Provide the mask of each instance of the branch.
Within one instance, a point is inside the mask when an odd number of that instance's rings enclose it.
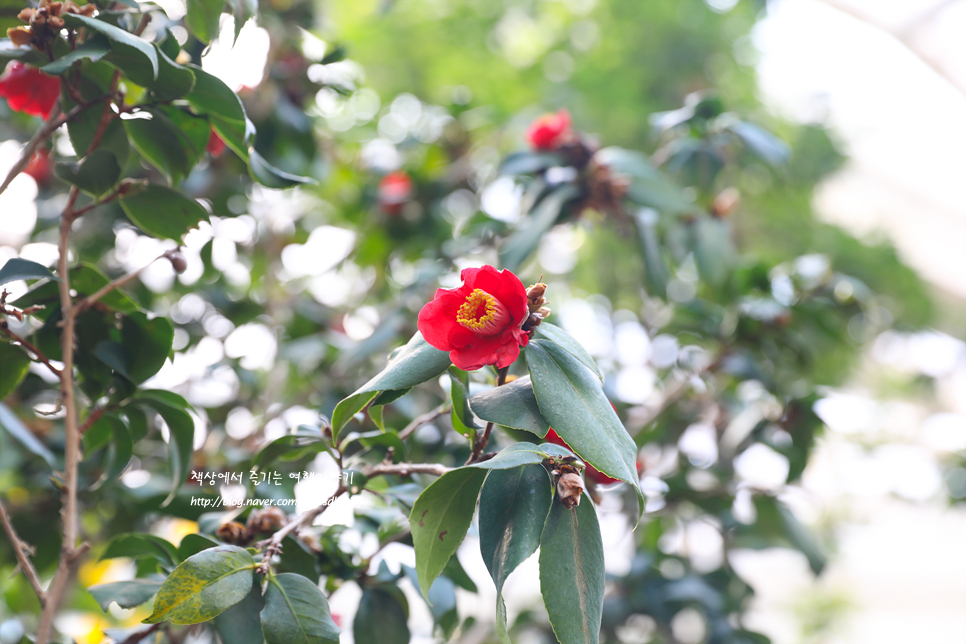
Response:
[[[13,340],[35,355],[37,359],[48,367],[48,368],[55,376],[60,377],[61,371],[53,365],[49,359],[34,345],[22,337],[10,330],[7,320],[0,320],[0,330]],[[4,309],[3,313],[8,313]]]
[[[89,308],[95,303],[111,292],[126,285],[134,280],[149,266],[160,259],[165,258],[171,259],[171,254],[181,252],[176,249],[172,249],[163,253],[139,269],[115,279],[91,295],[86,297],[78,302],[75,306],[75,316],[79,315]]]
[[[136,644],[152,634],[162,626],[163,622],[158,622],[143,630],[132,634],[119,643],[121,644]]]
[[[467,465],[479,461],[482,453],[488,442],[494,426],[494,422],[487,422],[482,435],[474,446],[471,454],[466,463]],[[497,370],[497,386],[501,386],[505,384],[509,367],[505,367]]]
[[[7,512],[0,500],[0,520],[14,550],[19,566],[30,583],[40,603],[41,607],[45,606],[47,602],[47,596],[41,584],[37,573],[27,555],[27,544],[20,540],[14,528]]]
[[[432,410],[413,419],[404,429],[399,432],[398,436],[400,440],[404,440],[414,433],[418,429],[422,426],[431,422],[444,414],[450,409],[449,404],[445,403]]]

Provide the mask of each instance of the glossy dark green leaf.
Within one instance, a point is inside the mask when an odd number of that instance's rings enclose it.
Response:
[[[156,45],[159,63],[158,77],[147,87],[158,100],[166,101],[182,97],[189,93],[195,84],[195,76],[191,70],[177,63]]]
[[[203,551],[185,560],[166,578],[156,596],[153,612],[144,622],[149,624],[167,621],[179,625],[195,624],[210,620],[234,604],[245,598],[251,590],[253,582],[252,572],[256,565],[251,555],[244,549],[236,546],[225,545]]]
[[[214,540],[204,535],[198,534],[190,534],[183,537],[178,547],[178,556],[182,561],[204,550],[221,545],[220,542]]]
[[[605,581],[603,547],[594,504],[585,496],[576,508],[568,509],[558,499],[553,503],[541,536],[539,562],[541,590],[554,633],[561,644],[596,644],[599,640]]]
[[[43,72],[53,75],[60,75],[66,72],[74,62],[85,59],[96,61],[102,58],[111,51],[111,46],[109,41],[103,37],[96,36],[87,40],[68,53],[45,65],[40,68]]]
[[[11,258],[0,267],[0,285],[6,284],[13,281],[20,280],[27,280],[48,278],[52,278],[56,279],[51,271],[43,265],[33,261],[20,258]]]
[[[111,427],[111,436],[103,474],[100,480],[90,487],[89,491],[95,491],[116,481],[126,469],[129,462],[133,455],[133,441],[125,424],[118,416],[111,414],[106,414],[102,417]]]
[[[222,644],[264,644],[261,626],[260,614],[265,604],[261,588],[258,582],[260,576],[256,576],[251,589],[244,599],[228,608],[213,620],[213,624]]]
[[[767,163],[773,166],[785,165],[791,154],[789,146],[782,140],[767,130],[751,123],[736,120],[728,124],[728,129],[738,136],[751,152]]]
[[[654,210],[640,209],[634,216],[641,245],[641,250],[645,267],[645,277],[650,295],[666,299],[667,284],[669,279],[669,271],[663,256],[660,242],[655,226],[656,214]]]
[[[125,375],[135,383],[140,384],[157,373],[164,364],[171,351],[174,332],[171,322],[165,317],[150,318],[144,313],[136,312],[127,315],[121,321],[121,340],[127,364]]]
[[[191,106],[200,113],[215,116],[225,121],[245,125],[246,117],[243,105],[238,97],[223,81],[194,65],[186,66],[194,73],[196,80],[194,87],[185,97]]]
[[[530,174],[542,171],[554,166],[558,166],[563,164],[562,159],[557,155],[553,154],[524,151],[512,153],[505,158],[501,164],[499,170],[501,174],[517,175]]]
[[[110,583],[92,586],[87,589],[106,613],[111,603],[116,603],[121,608],[128,609],[136,607],[150,600],[161,586],[162,581],[151,579],[136,579],[132,580]]]
[[[486,471],[479,468],[468,467],[451,471],[442,476],[424,490],[414,505],[410,517],[410,522],[416,559],[416,568],[422,593],[425,597],[432,583],[441,572],[462,541],[472,520],[479,491],[486,477]]]
[[[186,177],[204,153],[210,134],[210,125],[206,118],[194,116],[181,109],[165,106],[154,108],[146,108],[138,113],[138,118],[123,119],[124,126],[132,143],[141,155],[173,181]]]
[[[2,368],[0,372],[0,400],[2,400],[17,387],[26,375],[32,359],[20,346],[16,346],[4,341],[0,341],[0,364]]]
[[[230,5],[234,16],[234,37],[236,42],[242,28],[252,16],[253,17],[258,12],[259,4],[258,0],[237,0]]]
[[[253,460],[252,468],[259,471],[265,471],[275,462],[293,450],[297,450],[303,455],[310,453],[303,448],[312,448],[310,452],[317,453],[323,451],[329,451],[330,447],[323,441],[320,433],[298,430],[294,433],[286,435],[273,440],[261,448]]]
[[[12,410],[2,402],[0,402],[0,428],[5,429],[8,433],[12,437],[30,452],[44,459],[53,470],[57,465],[57,460],[53,452],[49,449],[35,436]]]
[[[400,598],[402,592],[392,593],[381,587],[364,589],[353,625],[353,636],[356,644],[409,644],[410,634],[407,623],[407,611]]]
[[[616,147],[608,147],[597,152],[594,159],[619,175],[631,178],[631,182],[627,192],[627,199],[639,205],[653,208],[666,212],[693,212],[696,208],[695,204],[686,199],[681,188],[662,173],[641,153]]]
[[[67,124],[68,133],[72,146],[79,157],[85,155],[89,149],[99,125],[101,115],[103,111],[103,103],[99,103],[82,111]],[[98,146],[97,150],[106,150],[115,156],[116,165],[123,170],[130,153],[130,147],[126,133],[120,119],[112,119],[104,131]],[[70,110],[76,105],[66,94],[61,98],[63,110]],[[99,89],[92,93],[101,93]]]
[[[17,47],[13,46],[8,37],[0,40],[0,74],[4,69],[9,61],[17,60],[38,67],[40,67],[49,62],[46,56],[32,47]],[[15,16],[20,9],[20,5],[10,2],[8,6],[10,7],[10,16],[12,19],[12,24],[6,25],[8,28],[18,26],[22,24]]]
[[[536,206],[528,213],[527,222],[524,226],[507,239],[500,250],[500,259],[502,266],[512,271],[518,271],[537,248],[542,238],[560,218],[565,205],[579,194],[579,188],[571,184],[565,184],[555,188],[538,202]]]
[[[156,559],[164,566],[172,568],[180,561],[175,546],[168,541],[154,535],[143,533],[122,533],[112,538],[106,546],[100,557],[101,560],[123,557],[136,558],[151,557]]]
[[[442,574],[453,581],[459,587],[473,593],[478,593],[478,587],[468,575],[457,557],[453,555],[445,566]]]
[[[282,189],[313,182],[311,178],[297,175],[284,171],[272,165],[253,148],[249,148],[249,156],[250,172],[253,179],[269,188]]]
[[[539,446],[526,442],[517,442],[501,450],[491,458],[465,467],[474,468],[496,470],[513,468],[525,465],[540,463],[549,456],[543,444]]]
[[[121,169],[117,161],[115,154],[105,149],[97,149],[83,159],[78,163],[59,163],[55,165],[54,172],[55,176],[93,196],[98,197],[110,191],[117,183],[121,175]]]
[[[391,358],[386,368],[349,396],[338,403],[332,415],[333,441],[337,443],[339,433],[349,420],[381,392],[406,389],[431,379],[443,373],[451,364],[448,353],[437,349],[428,344],[418,332],[409,342]]]
[[[317,565],[318,559],[318,554],[310,550],[302,540],[287,535],[281,544],[283,548],[275,571],[281,573],[295,573],[308,579],[313,583],[318,584],[320,577]]]
[[[473,418],[468,402],[469,383],[468,373],[452,365],[448,369],[451,381],[451,397],[452,403],[451,418],[454,429],[465,436],[469,437],[474,435],[478,427]]]
[[[186,9],[185,23],[189,30],[203,43],[207,43],[217,37],[219,32],[219,24],[224,0],[187,0]]]
[[[505,607],[502,596],[502,588],[507,578],[514,569],[536,551],[539,546],[544,524],[552,502],[552,484],[547,471],[542,465],[533,464],[511,469],[494,471],[489,474],[483,486],[480,497],[479,517],[481,554],[497,590],[497,633],[503,643],[509,642],[506,626]]]
[[[341,631],[332,620],[326,598],[318,586],[303,576],[292,573],[284,573],[270,577],[265,595],[265,606],[261,613],[262,631],[267,644],[337,644]]]
[[[148,85],[157,77],[159,64],[156,51],[151,44],[126,31],[99,19],[65,13],[62,18],[69,27],[85,27],[89,30],[101,34],[111,42],[111,53],[106,56],[107,60],[120,69],[140,86]]]
[[[561,328],[547,322],[543,322],[535,329],[535,335],[539,337],[550,341],[559,346],[581,362],[590,370],[596,374],[601,381],[603,381],[603,376],[596,362],[586,349],[569,334]]]
[[[637,448],[621,423],[604,393],[599,379],[581,362],[562,347],[546,340],[538,339],[530,342],[526,350],[526,359],[534,390],[541,412],[556,432],[580,458],[607,475],[628,482],[638,494],[639,510],[643,513],[644,499],[639,487],[636,466]]]
[[[247,118],[240,122],[227,120],[218,116],[209,114],[211,126],[230,149],[236,153],[239,157],[248,162],[251,143],[255,135],[254,125]]]
[[[145,232],[155,237],[171,239],[178,241],[190,230],[196,227],[200,222],[209,220],[207,211],[200,203],[175,190],[159,185],[149,185],[144,189],[118,200],[122,208],[131,221]]]

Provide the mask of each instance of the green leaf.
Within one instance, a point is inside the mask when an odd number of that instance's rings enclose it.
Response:
[[[174,332],[171,322],[165,317],[148,318],[146,314],[139,312],[134,312],[121,319],[121,340],[127,364],[125,375],[136,384],[140,384],[157,373],[162,368],[172,348]]]
[[[219,32],[219,22],[224,2],[223,0],[187,0],[185,22],[186,26],[202,43],[207,43],[217,37]]]
[[[124,126],[132,143],[142,156],[174,182],[188,175],[204,153],[210,134],[210,125],[207,119],[194,116],[183,110],[173,107],[145,108],[137,114],[138,118],[123,119]]]
[[[531,174],[545,170],[551,167],[563,165],[563,161],[558,155],[545,153],[541,153],[526,151],[520,151],[508,155],[502,162],[499,169],[500,174],[515,175],[520,175]]]
[[[536,336],[547,339],[560,347],[577,359],[598,376],[598,377],[603,382],[603,376],[596,362],[586,349],[569,334],[561,328],[547,322],[543,322],[536,328],[535,332]]]
[[[540,411],[557,433],[579,457],[606,475],[629,483],[638,494],[639,510],[643,513],[644,499],[639,487],[636,465],[637,448],[623,426],[603,392],[600,380],[581,362],[562,347],[546,340],[532,340],[526,350],[526,359]]]
[[[151,557],[157,559],[164,567],[173,568],[179,560],[176,547],[168,541],[154,535],[143,533],[122,533],[114,537],[109,541],[101,555],[100,560],[110,559],[122,557],[137,558]]]
[[[77,114],[67,125],[68,134],[73,148],[78,156],[84,156],[88,151],[98,128],[103,108],[102,103]],[[104,131],[97,149],[111,152],[115,157],[117,166],[123,169],[130,153],[128,138],[120,119],[112,119]],[[89,89],[87,93],[94,96],[84,96],[89,100],[103,94],[104,90],[95,85],[82,74],[81,79],[81,87],[88,85]],[[62,110],[68,111],[77,105],[66,93],[61,96]],[[81,71],[87,71],[86,67]]]
[[[14,47],[8,37],[0,40],[0,73],[4,70],[9,61],[17,60],[31,65],[36,67],[40,67],[49,62],[46,56],[34,48],[29,46],[23,47]],[[14,17],[21,9],[21,5],[12,2],[8,5],[10,9],[9,14],[14,23],[5,26],[7,27],[20,26],[22,23]]]
[[[448,353],[437,349],[428,344],[417,331],[409,342],[391,358],[386,368],[349,396],[338,403],[332,415],[333,442],[338,442],[339,432],[353,416],[361,410],[382,391],[406,389],[431,379],[443,373],[451,364]]]
[[[753,501],[756,512],[756,521],[752,526],[739,525],[736,529],[734,537],[734,547],[760,549],[779,546],[795,548],[805,556],[813,573],[819,575],[824,568],[827,560],[826,556],[815,537],[795,516],[787,506],[771,496],[758,495],[754,497]]]
[[[692,212],[696,210],[695,204],[686,199],[681,188],[651,164],[649,160],[641,153],[616,147],[609,147],[596,152],[595,161],[606,166],[616,173],[632,178],[627,194],[629,200],[641,206],[651,207],[664,212],[679,213]]]
[[[201,204],[177,191],[160,185],[151,185],[133,194],[119,199],[120,205],[131,221],[145,232],[155,237],[171,239],[178,241],[191,229],[196,227],[202,221],[209,221],[207,210]]]
[[[110,427],[111,439],[108,445],[108,453],[102,478],[94,484],[90,486],[89,491],[95,491],[116,481],[124,471],[133,455],[133,442],[129,431],[124,423],[119,417],[112,414],[105,414],[102,418]]]
[[[185,98],[194,109],[201,113],[219,117],[224,121],[245,125],[246,117],[243,105],[238,97],[224,82],[195,65],[186,65],[196,76],[195,85]]]
[[[262,157],[254,148],[249,148],[249,155],[250,173],[253,179],[269,188],[282,189],[313,182],[311,178],[292,174],[275,167]]]
[[[506,268],[512,271],[518,271],[537,247],[541,239],[560,218],[565,204],[581,192],[577,186],[570,184],[564,184],[553,189],[549,194],[539,201],[529,214],[527,225],[514,233],[503,245],[499,252],[501,264]]]
[[[183,537],[178,547],[178,556],[182,561],[204,550],[221,545],[220,542],[214,540],[204,535],[198,534],[190,534]]]
[[[292,573],[284,573],[270,577],[265,595],[265,606],[261,613],[262,631],[267,644],[337,644],[341,631],[332,620],[326,598],[317,585],[300,575]]]
[[[29,451],[45,460],[52,469],[56,468],[56,457],[26,426],[14,412],[0,401],[0,428],[6,429],[9,434]]]
[[[258,0],[234,0],[231,7],[234,15],[234,41],[236,41],[242,29],[247,21],[257,13],[259,6]]]
[[[669,271],[661,251],[661,246],[654,223],[650,220],[656,213],[652,210],[642,209],[633,214],[641,244],[641,249],[645,267],[645,278],[651,295],[666,299],[667,284],[669,280]]]
[[[716,286],[724,284],[728,279],[735,262],[736,251],[731,240],[730,228],[726,222],[715,218],[705,217],[697,221],[694,228],[694,245],[695,259],[700,277],[707,283]]]
[[[297,451],[300,458],[310,453],[316,453],[330,450],[330,448],[322,439],[321,433],[304,430],[300,428],[295,433],[282,436],[269,442],[261,449],[253,460],[252,469],[259,471],[264,471],[273,463],[293,451]]]
[[[159,65],[159,71],[156,80],[147,87],[159,101],[167,101],[182,97],[189,93],[195,84],[195,77],[191,70],[175,62],[158,46],[154,45],[157,50]]]
[[[551,455],[545,449],[544,445],[539,446],[528,442],[517,442],[505,448],[489,459],[465,467],[468,468],[476,468],[492,470],[509,469],[524,465],[541,463]]]
[[[317,566],[318,555],[310,550],[302,540],[289,535],[283,539],[279,563],[276,567],[276,572],[296,573],[318,585],[320,578]]]
[[[153,612],[143,623],[155,623],[166,621],[179,625],[195,624],[210,620],[234,604],[242,600],[250,591],[253,583],[252,572],[256,565],[251,555],[241,547],[225,545],[203,551],[183,561],[167,578],[156,595]]]
[[[504,644],[510,641],[506,629],[505,605],[502,596],[502,588],[507,578],[514,569],[537,550],[546,519],[552,503],[552,484],[546,469],[541,465],[534,464],[512,469],[491,472],[487,477],[480,494],[479,523],[481,555],[497,589],[497,633]]]
[[[0,372],[0,400],[2,400],[17,387],[26,375],[31,362],[29,355],[19,346],[15,346],[6,342],[0,341],[0,364],[2,368]]]
[[[229,148],[236,153],[239,157],[248,162],[250,158],[249,154],[250,144],[255,135],[255,127],[247,118],[242,122],[229,121],[218,116],[209,114],[209,117],[212,127]]]
[[[104,21],[75,14],[64,13],[62,17],[69,27],[85,27],[89,30],[105,36],[111,42],[111,53],[104,57],[139,85],[147,86],[157,77],[159,66],[156,50],[151,44],[126,31]]]
[[[465,436],[469,437],[474,436],[478,426],[473,419],[468,402],[469,382],[468,373],[452,365],[448,369],[451,380],[451,398],[452,402],[451,417],[454,429]]]
[[[55,176],[95,197],[99,197],[112,189],[117,183],[121,176],[122,171],[119,165],[115,154],[105,149],[97,149],[77,163],[59,163],[54,166],[54,172]]]
[[[785,165],[790,157],[790,148],[784,141],[765,129],[751,123],[737,120],[728,124],[728,129],[741,139],[751,152],[770,165],[775,166]]]
[[[60,75],[66,72],[75,61],[86,59],[93,61],[99,60],[111,51],[110,42],[105,38],[96,36],[91,38],[79,45],[74,50],[39,68],[45,73],[52,75]]]
[[[136,607],[150,600],[162,585],[161,580],[147,579],[136,579],[132,580],[110,583],[92,586],[87,589],[106,613],[111,603],[117,603],[120,608],[128,609]]]
[[[13,258],[5,262],[0,269],[0,285],[19,280],[25,280],[49,278],[57,279],[49,269],[41,264],[33,261],[20,258]]]
[[[450,471],[439,478],[422,492],[413,507],[410,520],[419,584],[422,594],[426,596],[433,581],[441,572],[462,541],[472,520],[478,494],[486,476],[486,471],[480,468],[468,467]]]
[[[585,496],[577,507],[568,510],[559,500],[553,503],[541,537],[539,561],[541,590],[554,633],[561,644],[598,644],[600,631],[605,581],[603,549],[599,526],[593,503]]]
[[[181,484],[188,475],[193,451],[194,421],[186,410],[188,406],[184,399],[171,392],[156,390],[142,390],[133,402],[153,409],[163,418],[169,429],[169,460],[172,479],[172,487],[164,505],[170,503]]]
[[[213,620],[214,627],[217,632],[222,644],[265,644],[261,628],[260,614],[265,604],[260,585],[257,581],[260,577],[256,576],[251,589],[244,599],[225,610]]]
[[[401,595],[394,587],[399,596],[382,587],[364,589],[353,625],[353,635],[355,644],[409,644],[410,634],[407,623],[407,610],[400,599]]]

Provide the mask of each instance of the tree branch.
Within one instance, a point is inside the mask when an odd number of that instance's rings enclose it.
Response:
[[[95,303],[111,292],[126,285],[134,280],[149,266],[160,259],[165,258],[170,258],[171,253],[178,252],[176,248],[163,253],[145,265],[138,269],[113,280],[109,283],[91,295],[86,297],[75,304],[75,315],[79,315],[89,308]]]
[[[494,422],[487,422],[482,435],[474,446],[471,454],[466,463],[467,465],[478,461],[488,442],[494,426]],[[505,384],[509,367],[505,367],[497,370],[497,386],[501,386]]]
[[[413,419],[404,429],[399,432],[398,436],[400,440],[404,440],[414,433],[418,429],[424,425],[429,423],[446,413],[450,409],[449,404],[445,403],[432,410]]]
[[[28,545],[20,540],[13,526],[9,516],[1,500],[0,503],[0,520],[14,550],[19,566],[31,585],[40,603],[41,607],[45,606],[47,602],[47,595],[40,582],[38,575],[29,558],[27,552]]]
[[[9,327],[7,320],[0,320],[0,330],[14,341],[18,343],[30,352],[34,354],[38,360],[48,367],[48,368],[55,376],[60,377],[61,371],[55,367],[47,357],[33,344],[12,331]],[[2,312],[7,314],[7,311]]]

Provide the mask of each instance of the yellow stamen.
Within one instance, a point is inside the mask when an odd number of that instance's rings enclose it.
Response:
[[[494,297],[481,289],[475,289],[467,298],[458,310],[456,319],[458,323],[466,328],[484,335],[490,335],[501,331],[506,323],[508,315],[505,306]]]

